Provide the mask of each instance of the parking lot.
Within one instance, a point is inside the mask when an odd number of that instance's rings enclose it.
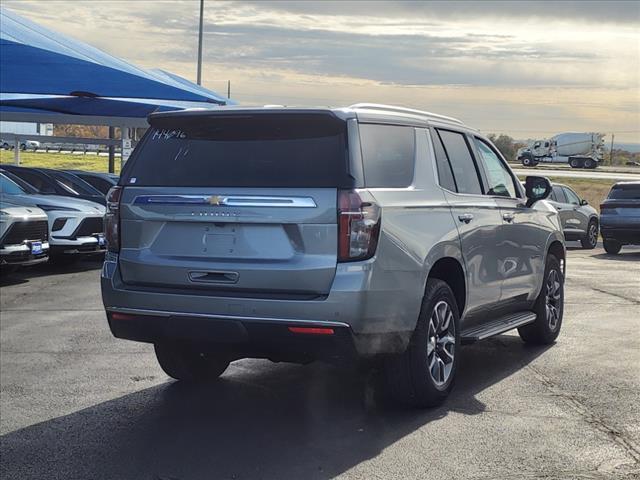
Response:
[[[189,387],[170,381],[157,366],[151,346],[114,339],[109,332],[99,296],[99,261],[84,261],[71,266],[47,266],[2,279],[1,298],[1,453],[0,476],[4,479],[97,479],[101,478],[176,479],[278,479],[533,478],[561,479],[636,478],[640,473],[640,248],[625,248],[620,256],[607,256],[600,246],[593,251],[569,250],[564,325],[558,341],[553,347],[526,347],[515,334],[507,334],[464,348],[455,391],[443,407],[425,411],[401,411],[379,404],[372,390],[373,375],[361,375],[357,368],[316,364],[301,366],[254,360],[236,361],[217,384]]]

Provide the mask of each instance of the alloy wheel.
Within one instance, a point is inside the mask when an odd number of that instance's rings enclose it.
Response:
[[[455,348],[455,323],[451,307],[446,301],[440,300],[433,308],[429,321],[427,343],[427,357],[429,373],[435,385],[440,387],[446,383],[451,375],[454,362]]]
[[[546,316],[549,327],[551,331],[555,331],[559,325],[561,302],[561,286],[559,274],[555,269],[552,269],[548,275],[546,283]]]
[[[596,224],[592,222],[589,226],[588,235],[588,237],[590,245],[595,246],[597,243],[598,230]]]

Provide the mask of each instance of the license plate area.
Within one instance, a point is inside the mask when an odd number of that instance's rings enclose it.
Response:
[[[29,243],[30,250],[33,255],[37,255],[42,254],[43,251],[42,246],[42,242],[38,241],[34,241]]]

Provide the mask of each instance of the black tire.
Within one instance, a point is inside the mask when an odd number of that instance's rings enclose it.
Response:
[[[190,345],[173,343],[156,343],[154,346],[157,359],[161,367],[166,374],[174,379],[189,382],[198,382],[213,381],[223,374],[231,362],[227,357],[218,355],[214,353],[202,351]]]
[[[584,161],[584,168],[589,169],[595,169],[597,166],[597,162],[594,160],[589,158]]]
[[[606,252],[609,254],[615,255],[619,253],[622,247],[622,243],[618,241],[613,239],[606,239],[606,237],[603,241],[603,245]]]
[[[523,166],[525,167],[529,167],[533,166],[533,162],[532,158],[528,156],[524,156],[521,160]]]
[[[447,283],[437,279],[428,279],[417,325],[405,353],[388,357],[383,364],[384,381],[387,392],[395,403],[416,408],[425,408],[440,405],[448,396],[453,386],[458,362],[460,345],[459,324],[459,314],[455,296]],[[438,316],[435,312],[436,306],[446,320],[436,327],[432,321],[434,317],[438,323]],[[442,382],[434,381],[434,375],[438,376]],[[445,303],[448,310],[443,308]]]
[[[598,232],[598,223],[596,219],[591,219],[588,226],[587,231],[584,237],[580,240],[583,249],[593,249],[597,246]]]
[[[581,168],[583,167],[583,163],[582,160],[577,158],[572,158],[574,159],[570,159],[569,163],[572,168]]]
[[[564,278],[559,260],[553,254],[549,254],[546,262],[543,285],[539,295],[535,303],[533,311],[537,316],[534,322],[519,328],[518,331],[521,338],[525,343],[541,345],[548,345],[554,343],[560,332],[563,317],[564,295]]]

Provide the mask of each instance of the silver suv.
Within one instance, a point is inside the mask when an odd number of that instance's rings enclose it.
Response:
[[[484,136],[455,119],[415,110],[362,103],[343,109],[233,108],[153,114],[149,119],[151,127],[125,166],[118,185],[108,193],[108,210],[105,218],[108,250],[102,273],[102,293],[110,328],[116,337],[153,343],[159,363],[167,374],[179,380],[205,380],[220,376],[232,360],[248,357],[304,363],[318,358],[341,361],[351,356],[377,359],[390,394],[405,404],[423,407],[442,403],[453,385],[461,344],[479,340],[517,328],[524,342],[551,344],[559,333],[563,315],[564,239],[557,212],[545,199],[552,190],[547,178],[528,176],[524,190],[496,148]]]

